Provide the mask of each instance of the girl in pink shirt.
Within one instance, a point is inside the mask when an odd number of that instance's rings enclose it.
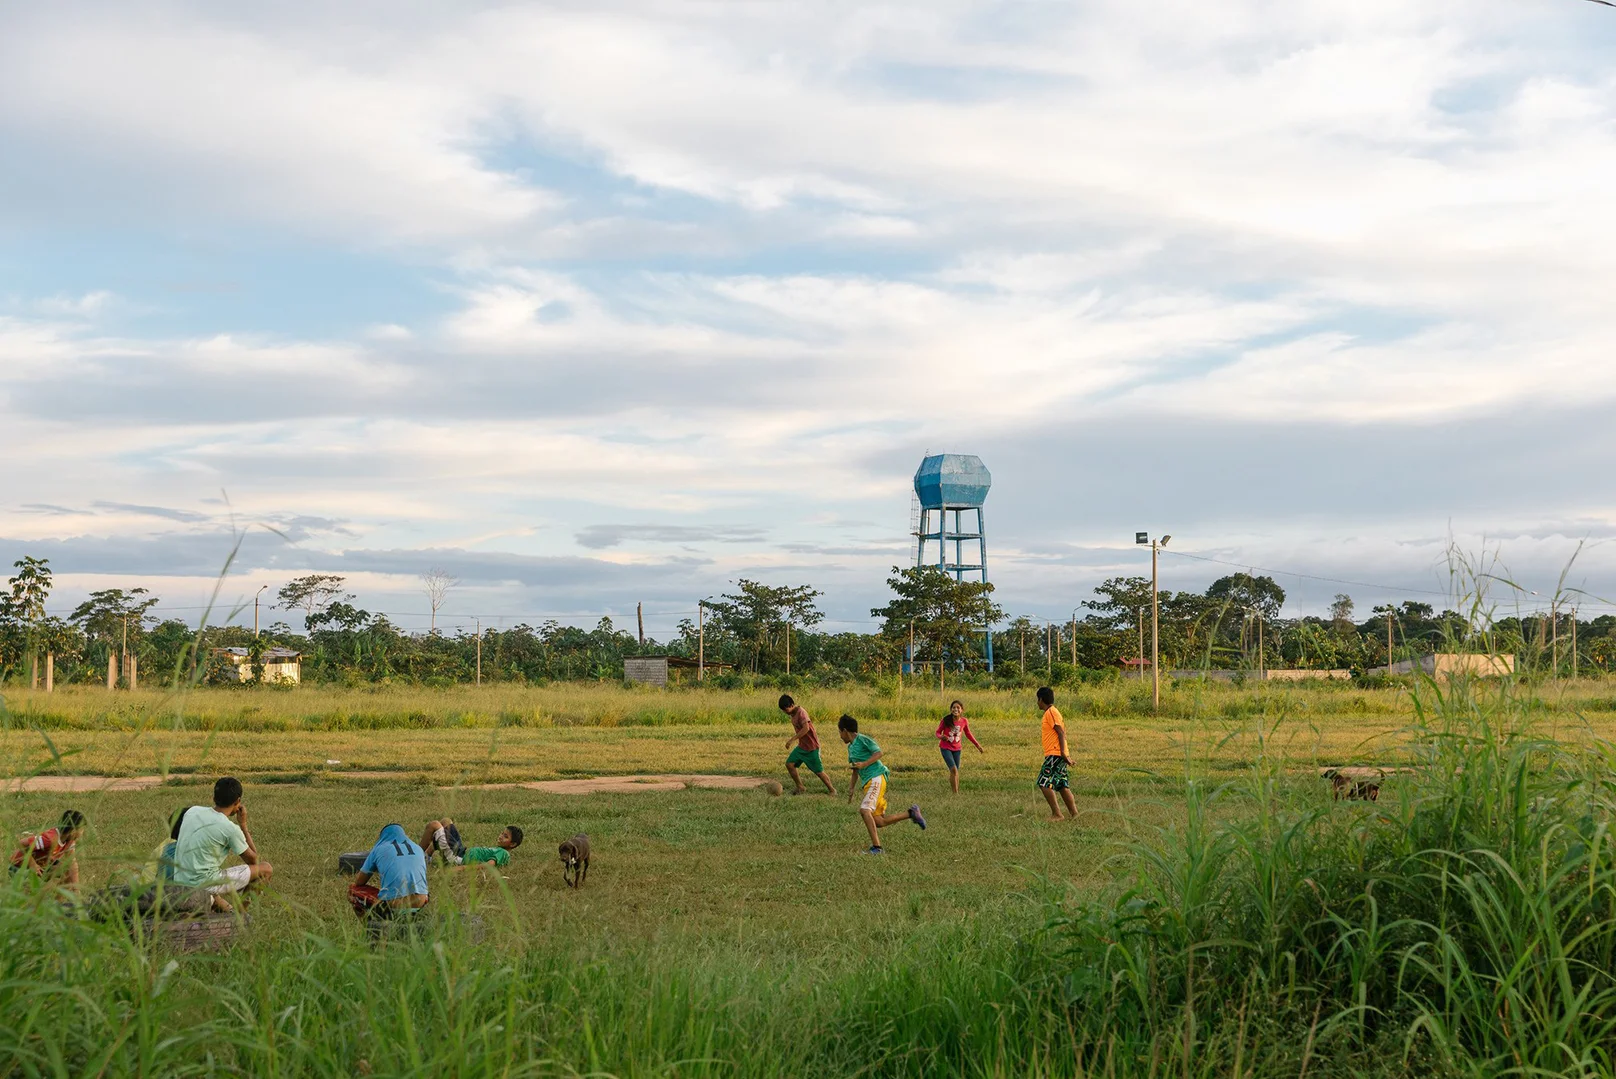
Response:
[[[958,794],[960,759],[964,740],[968,739],[981,754],[985,752],[970,730],[962,701],[955,700],[951,703],[949,713],[943,717],[935,733],[939,741],[940,750],[948,770],[952,792]]]

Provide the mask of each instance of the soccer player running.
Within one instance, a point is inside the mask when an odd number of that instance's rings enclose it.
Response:
[[[799,765],[806,765],[832,796],[837,793],[832,782],[824,772],[819,741],[813,724],[806,710],[789,695],[782,695],[778,702],[779,709],[786,713],[792,724],[794,733],[785,744],[791,750],[786,762],[786,768],[794,784],[793,795],[800,795],[806,791],[798,771]]]

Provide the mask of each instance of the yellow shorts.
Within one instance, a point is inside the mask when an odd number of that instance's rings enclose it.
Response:
[[[881,775],[873,778],[865,784],[863,795],[860,805],[860,810],[867,810],[878,816],[885,814],[887,804],[886,799],[887,776]]]

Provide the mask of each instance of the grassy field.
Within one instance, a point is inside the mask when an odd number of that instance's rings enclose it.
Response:
[[[1433,736],[1432,713],[1472,725],[1487,710],[1405,689],[1177,687],[1154,717],[1134,685],[1062,694],[1072,735],[1080,819],[1051,825],[1032,782],[1041,753],[1030,693],[962,692],[987,756],[967,750],[961,793],[952,797],[930,733],[950,693],[802,692],[835,761],[834,715],[851,711],[887,750],[895,805],[922,804],[932,827],[892,826],[883,860],[862,856],[863,828],[845,799],[732,791],[562,795],[476,784],[577,776],[694,771],[783,777],[787,725],[768,694],[580,688],[350,691],[8,694],[2,750],[11,773],[165,774],[167,784],[141,792],[6,795],[0,825],[13,832],[45,824],[70,803],[93,821],[80,858],[88,889],[147,857],[174,807],[207,801],[213,775],[240,774],[261,851],[277,868],[248,940],[231,955],[167,964],[104,933],[89,936],[15,891],[0,907],[0,1005],[34,1009],[0,1036],[0,1075],[96,1073],[123,1073],[779,1075],[1376,1074],[1501,1074],[1500,1060],[1549,1034],[1518,1018],[1500,1034],[1433,1031],[1403,1042],[1423,1004],[1370,973],[1342,986],[1332,974],[1349,957],[1407,945],[1409,919],[1451,889],[1387,883],[1429,838],[1417,807],[1457,795],[1393,781],[1379,808],[1331,803],[1316,764],[1468,752],[1422,774],[1471,784],[1461,797],[1485,800],[1464,843],[1518,844],[1511,858],[1602,859],[1576,879],[1616,881],[1603,846],[1565,848],[1563,837],[1592,819],[1553,788],[1508,781],[1489,794],[1499,738]],[[435,870],[434,896],[486,919],[488,942],[371,951],[360,938],[334,867],[337,852],[366,847],[383,824],[450,814],[474,842],[514,822],[529,836],[505,873]],[[1615,725],[1608,688],[1590,682],[1505,694],[1511,729],[1596,750]],[[563,888],[554,844],[578,830],[592,835],[597,858],[584,891]],[[1589,928],[1570,951],[1611,935],[1604,886],[1575,910]],[[1485,973],[1474,987],[1476,1017],[1560,1002],[1496,1004]],[[1607,1061],[1568,1071],[1545,1049],[1539,1074],[1610,1074]],[[25,986],[53,986],[79,1004],[62,1013]],[[1226,970],[1196,996],[1196,955]],[[1567,1045],[1600,1043],[1579,1018],[1559,1036]],[[412,1042],[430,1028],[455,1030],[453,1045]],[[80,942],[63,950],[34,946],[59,934]],[[1544,954],[1543,940],[1522,934],[1522,955]],[[394,779],[344,777],[349,770],[395,773]]]

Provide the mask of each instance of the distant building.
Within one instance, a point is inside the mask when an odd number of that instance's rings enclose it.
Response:
[[[264,682],[269,684],[282,683],[295,685],[300,683],[300,665],[301,653],[295,650],[279,647],[263,649],[260,655],[263,671],[262,677]],[[224,679],[231,682],[248,683],[254,680],[253,662],[250,649],[243,647],[222,647],[213,649],[213,654],[225,661],[222,672]]]
[[[1481,654],[1431,653],[1414,660],[1399,661],[1391,665],[1391,673],[1395,675],[1408,675],[1418,672],[1434,677],[1448,679],[1462,675],[1474,677],[1500,677],[1514,674],[1516,657],[1512,654]],[[1367,673],[1384,675],[1388,672],[1385,666],[1368,669]]]
[[[696,660],[680,656],[650,656],[624,657],[624,677],[626,681],[649,684],[665,688],[670,680],[670,670],[675,684],[682,684],[684,671],[696,671],[702,665]],[[707,661],[705,667],[710,671],[731,670],[730,664]]]

